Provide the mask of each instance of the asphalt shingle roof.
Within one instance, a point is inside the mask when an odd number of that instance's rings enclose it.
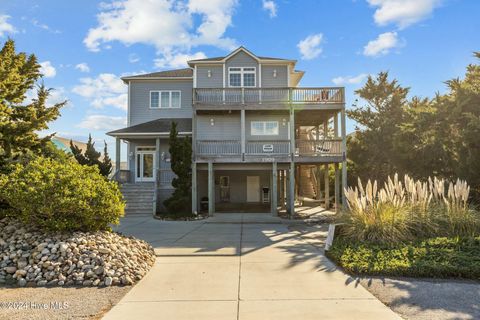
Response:
[[[192,77],[193,75],[193,70],[190,68],[186,68],[182,69],[168,70],[164,71],[156,72],[124,77],[127,78],[149,78],[166,77],[170,78],[185,77]]]
[[[170,119],[159,119],[143,123],[125,128],[109,132],[106,134],[113,135],[135,133],[169,133],[170,131],[172,121],[177,123],[177,128],[178,132],[192,132],[192,118],[172,118]]]

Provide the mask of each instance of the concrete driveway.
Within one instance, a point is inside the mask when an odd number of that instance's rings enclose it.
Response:
[[[123,218],[118,231],[141,238],[151,243],[155,248],[158,259],[151,270],[103,319],[166,319],[184,320],[219,319],[223,320],[272,319],[278,320],[289,319],[401,319],[397,315],[349,277],[339,270],[323,255],[322,242],[326,235],[326,227],[308,227],[302,224],[294,224],[266,214],[219,214],[212,218],[193,222],[166,222],[155,220],[148,216]]]

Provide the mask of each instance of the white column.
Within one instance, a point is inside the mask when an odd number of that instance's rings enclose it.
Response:
[[[290,217],[291,218],[293,218],[295,211],[294,203],[295,199],[295,165],[293,161],[290,162],[289,179],[289,190],[288,205],[288,209]]]
[[[215,208],[215,188],[214,177],[213,164],[210,160],[210,162],[208,162],[208,212],[209,216],[212,216],[214,212]]]
[[[339,212],[340,200],[340,177],[339,164],[337,163],[335,163],[335,191],[334,189],[335,195],[335,212],[337,213]]]
[[[121,157],[120,159],[121,153],[121,142],[120,138],[117,137],[116,140],[116,150],[115,171],[119,171],[120,169]],[[118,180],[118,177],[117,178]]]
[[[347,155],[346,150],[346,121],[345,108],[341,108],[341,123],[342,145],[343,152],[342,173],[342,207],[346,207],[347,204],[345,194],[345,190],[347,187],[347,163],[346,159]]]
[[[277,163],[274,161],[272,164],[272,180],[271,201],[272,213],[273,215],[277,215],[277,198],[278,194],[277,175]]]
[[[158,136],[156,139],[156,152],[155,156],[154,173],[154,188],[153,211],[153,215],[155,215],[160,205],[159,202],[159,194],[160,172],[161,155],[160,150],[160,139]]]
[[[329,209],[330,205],[330,201],[329,182],[329,164],[325,164],[324,180],[325,188],[325,208],[328,209]]]
[[[192,213],[196,215],[198,213],[197,202],[197,168],[196,163],[194,160],[192,163]]]

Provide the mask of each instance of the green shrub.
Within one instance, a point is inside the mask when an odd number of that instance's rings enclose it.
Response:
[[[124,201],[116,183],[108,181],[99,174],[98,168],[79,165],[74,160],[59,161],[47,158],[39,157],[24,165],[17,164],[10,174],[0,176],[0,199],[8,203],[16,215],[26,223],[36,225],[47,230],[88,231],[104,230],[109,229],[109,224],[118,224],[120,218],[124,212]]]
[[[480,237],[472,238],[462,238],[458,237],[450,238],[441,237],[428,239],[421,241],[394,244],[354,243],[336,239],[327,255],[349,273],[360,275],[371,275],[396,276],[446,278],[460,278],[480,280]]]

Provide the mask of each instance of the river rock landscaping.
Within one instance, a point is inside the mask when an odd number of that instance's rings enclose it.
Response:
[[[97,286],[130,285],[140,280],[152,266],[155,260],[154,249],[144,241],[131,237],[126,237],[110,231],[61,233],[48,232],[29,226],[10,218],[5,218],[0,221],[0,284],[16,284],[20,286]]]

